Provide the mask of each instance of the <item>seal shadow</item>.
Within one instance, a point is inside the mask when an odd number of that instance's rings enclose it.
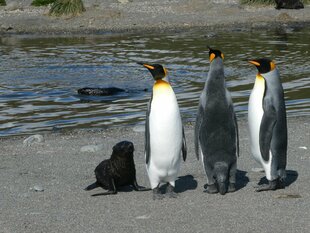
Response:
[[[236,177],[236,191],[240,190],[246,186],[249,181],[249,179],[246,175],[247,173],[246,171],[238,170],[237,168]],[[204,188],[207,189],[207,184],[206,185],[205,183]]]
[[[297,180],[298,176],[299,175],[297,171],[291,170],[286,170],[286,176],[285,183],[285,187],[288,187]],[[264,176],[265,177],[261,178],[258,184],[258,185],[267,184],[268,184],[268,181],[266,177]]]
[[[186,175],[184,176],[180,176],[175,182],[175,191],[176,193],[180,193],[184,192],[188,190],[193,190],[197,188],[198,184],[198,183],[194,178],[192,175]]]

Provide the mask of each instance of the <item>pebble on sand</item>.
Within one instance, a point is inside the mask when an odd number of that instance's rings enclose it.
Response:
[[[34,185],[33,190],[37,192],[43,192],[44,190],[45,189],[41,186],[39,185]]]
[[[104,149],[104,145],[102,144],[98,144],[100,145],[88,145],[81,147],[80,151],[83,152],[95,152],[100,151]]]
[[[27,146],[31,146],[31,145],[36,143],[40,143],[44,142],[44,139],[42,135],[38,134],[34,135],[33,135],[27,138],[23,141],[23,144]]]

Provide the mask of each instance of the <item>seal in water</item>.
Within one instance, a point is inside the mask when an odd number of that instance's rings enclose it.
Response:
[[[137,191],[147,191],[151,189],[142,187],[137,184],[136,177],[136,173],[134,161],[133,157],[134,147],[133,143],[128,141],[123,141],[118,143],[113,147],[113,151],[110,159],[105,160],[100,163],[95,169],[96,182],[92,184],[85,188],[86,191],[91,190],[98,187],[102,187],[103,189],[107,189],[108,191],[103,193],[93,194],[92,196],[106,195],[113,194],[117,194],[117,189],[120,187],[130,185]]]
[[[85,87],[77,90],[78,94],[84,95],[101,96],[108,96],[117,94],[121,92],[125,92],[125,90],[120,88],[115,87],[99,88],[98,88]]]

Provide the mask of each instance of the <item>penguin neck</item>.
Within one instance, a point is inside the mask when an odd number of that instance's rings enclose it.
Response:
[[[171,88],[170,84],[166,81],[162,79],[159,79],[155,81],[153,88],[154,91],[169,89]]]
[[[211,93],[215,91],[216,90],[225,89],[225,82],[224,71],[222,61],[223,60],[219,59],[218,60],[211,63],[210,68],[207,79],[205,83],[205,87],[204,88],[208,91],[206,92]]]

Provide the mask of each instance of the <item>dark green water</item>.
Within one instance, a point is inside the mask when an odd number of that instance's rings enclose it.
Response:
[[[232,94],[235,107],[238,116],[246,115],[248,99],[255,79],[256,69],[245,61],[249,59],[268,57],[274,59],[280,71],[285,92],[288,117],[304,115],[310,115],[310,29],[290,29],[249,32],[244,31],[212,33],[205,31],[195,31],[179,33],[134,35],[103,35],[76,37],[43,38],[24,36],[12,36],[0,37],[0,136],[27,134],[59,128],[89,128],[115,125],[144,124],[147,103],[150,97],[153,81],[149,72],[135,62],[161,63],[167,67],[170,79],[178,99],[184,121],[194,121],[200,93],[203,87],[209,67],[208,56],[206,45],[221,49],[225,56],[224,62],[227,85]],[[115,86],[129,91],[112,97],[87,97],[78,95],[76,90],[85,86],[94,87],[102,87]]]

